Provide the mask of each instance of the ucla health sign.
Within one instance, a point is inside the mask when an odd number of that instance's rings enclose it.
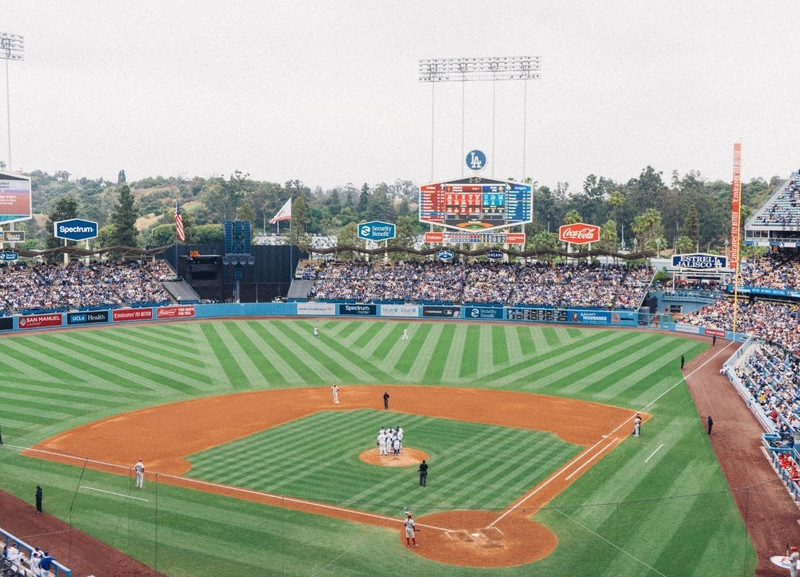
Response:
[[[70,219],[72,220],[59,221],[54,223],[54,237],[74,241],[95,238],[98,236],[98,223],[96,222],[79,219]]]
[[[673,255],[672,260],[672,266],[676,268],[699,270],[718,269],[722,269],[727,268],[727,257],[717,255],[702,253],[696,253],[694,254],[687,254]]]
[[[395,238],[395,232],[396,228],[395,224],[378,221],[370,221],[372,222],[360,223],[358,226],[358,237],[363,239],[375,241],[383,241]]]

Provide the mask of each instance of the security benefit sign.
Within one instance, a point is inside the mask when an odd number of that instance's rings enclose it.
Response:
[[[727,269],[727,258],[723,256],[703,253],[695,253],[693,254],[685,254],[673,255],[672,260],[672,267],[681,269],[704,270]]]
[[[384,241],[394,239],[396,234],[396,226],[395,224],[378,221],[372,221],[358,224],[358,237],[362,239],[377,241]]]

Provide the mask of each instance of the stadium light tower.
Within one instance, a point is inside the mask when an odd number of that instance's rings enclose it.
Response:
[[[435,86],[437,82],[456,81],[462,82],[462,158],[465,154],[464,145],[465,81],[493,81],[492,122],[492,171],[494,171],[495,121],[496,113],[496,81],[505,80],[525,80],[523,120],[523,178],[527,177],[526,170],[527,92],[527,80],[541,79],[541,56],[516,57],[451,58],[447,59],[424,59],[419,61],[419,81],[432,83],[432,138],[431,161],[431,180],[434,180],[434,118]]]
[[[10,100],[9,73],[8,64],[10,60],[19,61],[24,60],[24,36],[0,32],[0,58],[5,59],[6,85],[7,117],[8,143],[8,171],[12,170],[11,137],[10,112]]]

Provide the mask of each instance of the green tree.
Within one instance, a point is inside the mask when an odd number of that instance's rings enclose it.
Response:
[[[615,251],[618,242],[617,229],[617,223],[613,220],[608,220],[601,229],[600,234],[600,247],[606,250]]]
[[[676,249],[679,254],[683,254],[690,253],[696,250],[696,241],[691,238],[687,236],[681,236],[677,238]]]
[[[361,188],[357,206],[356,207],[357,212],[361,218],[366,214],[369,202],[370,189],[367,183],[364,183]]]
[[[112,215],[111,222],[114,226],[113,234],[110,239],[112,243],[111,246],[117,245],[122,246],[135,247],[139,232],[136,228],[136,221],[138,217],[138,212],[134,206],[134,199],[131,193],[130,188],[127,184],[123,184],[118,190],[119,196],[118,204],[115,211]]]
[[[48,232],[45,242],[46,248],[53,248],[61,246],[65,243],[63,240],[55,237],[54,232],[54,223],[60,221],[73,219],[78,217],[78,202],[76,198],[70,195],[57,199],[49,215],[46,228]],[[75,241],[67,241],[67,246],[75,246]]]
[[[700,224],[699,215],[696,206],[692,204],[687,211],[683,226],[684,236],[690,238],[694,243],[696,251],[698,249],[700,234]]]
[[[295,245],[306,244],[307,236],[306,230],[310,222],[308,204],[304,194],[300,194],[293,199],[292,203],[291,234],[290,243]]]

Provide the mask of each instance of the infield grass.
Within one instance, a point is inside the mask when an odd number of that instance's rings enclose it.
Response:
[[[0,448],[0,488],[30,501],[36,484],[44,486],[46,510],[173,577],[217,575],[428,576],[544,575],[663,576],[753,574],[756,557],[680,373],[679,356],[691,359],[708,345],[663,333],[528,325],[372,321],[243,319],[208,322],[188,322],[21,335],[0,339],[0,424],[6,445]],[[20,456],[18,450],[73,426],[138,408],[203,396],[272,388],[328,386],[333,382],[364,385],[409,384],[491,388],[571,397],[650,412],[642,437],[624,441],[533,518],[554,530],[560,543],[552,555],[534,564],[497,570],[445,566],[409,553],[400,543],[396,527],[378,528],[153,483],[131,494],[131,479]],[[212,451],[197,456],[193,474],[231,480],[278,493],[297,492],[315,499],[349,503],[388,514],[410,504],[420,513],[462,506],[489,508],[509,503],[502,491],[519,494],[519,486],[536,483],[540,473],[515,463],[495,475],[465,476],[487,464],[498,442],[542,443],[544,434],[478,426],[408,415],[401,424],[417,446],[432,453],[429,494],[416,496],[413,470],[371,468],[357,460],[357,453],[371,443],[381,419],[370,411],[316,415],[242,440],[241,467]],[[462,435],[457,427],[474,427],[467,435],[488,442],[482,451],[472,447],[451,456]],[[328,426],[337,431],[332,445],[305,442]],[[345,477],[354,489],[340,490],[327,478]],[[559,453],[575,449],[550,438]],[[248,448],[266,458],[248,461]],[[315,323],[321,331],[318,339],[310,336]],[[406,326],[411,340],[399,340]],[[293,460],[282,471],[280,458]]]

